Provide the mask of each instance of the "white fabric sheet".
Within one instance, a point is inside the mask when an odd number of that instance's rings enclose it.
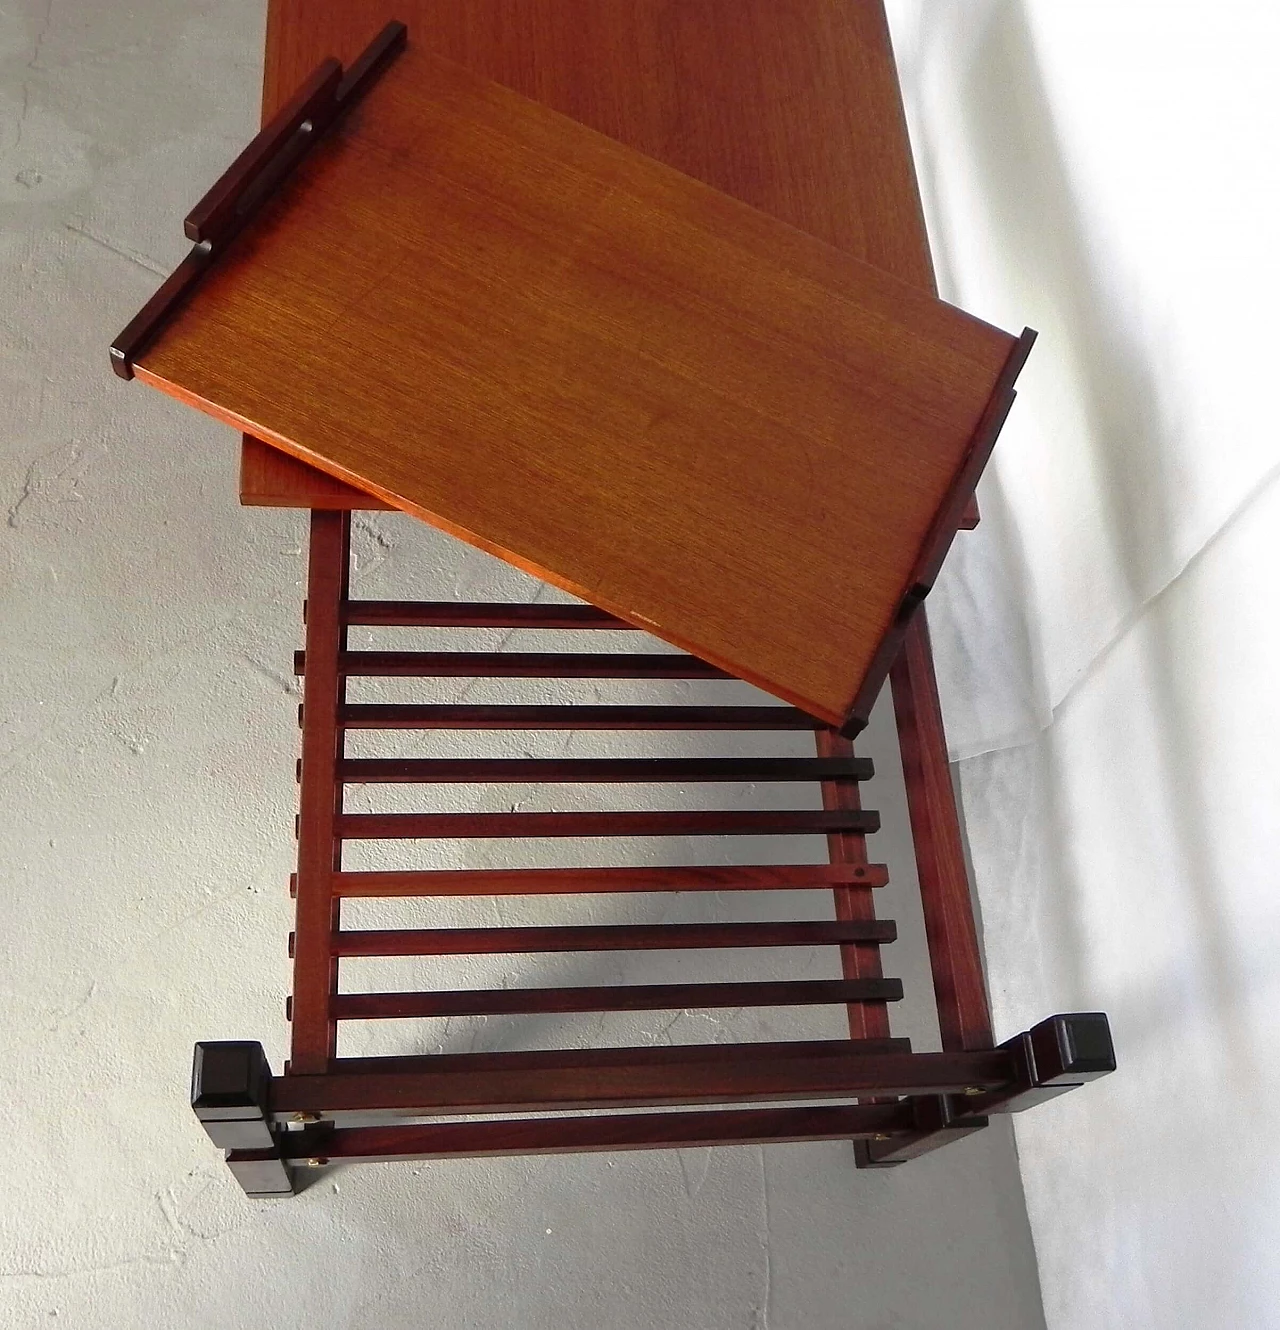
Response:
[[[898,0],[889,9],[943,296],[1007,328],[1041,331],[981,493],[983,526],[958,540],[929,610],[977,877],[998,1035],[1004,1037],[1057,1010],[1108,1010],[1121,1066],[1114,1076],[1019,1117],[1017,1130],[1050,1330],[1280,1327],[1280,1071],[1280,869],[1280,644],[1274,584],[1280,561],[1280,437],[1275,398],[1276,217],[1280,196],[1280,6],[1231,0],[1214,5],[1106,0]]]
[[[941,665],[949,680],[948,725],[954,752],[962,757],[1033,736],[1111,642],[1277,469],[1274,313],[1280,282],[1274,242],[1280,187],[1280,99],[1275,92],[1280,43],[1280,6],[1231,0],[1213,6],[1128,0],[907,0],[890,8],[942,294],[969,310],[1015,332],[1027,323],[1042,334],[1020,382],[1020,397],[980,493],[987,520],[979,534],[960,540],[930,611]]]

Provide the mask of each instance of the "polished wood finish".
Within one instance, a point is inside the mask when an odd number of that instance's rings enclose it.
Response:
[[[865,1167],[884,1167],[903,1163],[982,1130],[989,1124],[985,1116],[965,1112],[962,1099],[944,1095],[920,1096],[910,1101],[912,1124],[907,1131],[892,1135],[887,1140],[873,1139],[861,1142],[860,1163]]]
[[[873,1138],[910,1130],[912,1118],[907,1105],[884,1106],[821,1106],[670,1113],[617,1114],[457,1123],[309,1129],[281,1136],[287,1158],[290,1162],[331,1164],[397,1160],[405,1161],[607,1151]]]
[[[341,866],[341,840],[338,828],[342,807],[342,786],[336,777],[342,755],[343,733],[336,720],[343,700],[344,680],[336,665],[347,635],[340,611],[348,590],[351,515],[345,512],[315,512],[311,519],[307,604],[306,643],[313,665],[305,680],[303,705],[310,719],[303,731],[300,777],[299,845],[297,878],[296,943],[294,952],[291,1067],[302,1073],[321,1070],[335,1053],[336,1028],[328,1000],[337,987],[337,963],[332,951],[332,937],[339,924],[340,898],[334,893],[334,876]]]
[[[693,679],[728,679],[733,677],[716,667],[687,654],[661,653],[632,654],[575,652],[569,653],[500,652],[384,652],[366,650],[341,653],[337,667],[346,676],[439,678],[444,677],[529,678]],[[305,652],[297,652],[294,663],[294,674],[305,674]]]
[[[875,888],[887,886],[888,874],[885,865],[870,864],[732,865],[590,868],[541,868],[521,869],[347,872],[336,875],[334,890],[345,898],[541,895],[634,892],[814,890],[854,882]]]
[[[932,273],[887,27],[879,0],[708,0],[691,7],[658,0],[383,0],[317,4],[312,0],[270,0],[263,105],[269,115],[326,55],[350,61],[385,23],[397,18],[408,24],[413,44],[444,56],[878,266],[927,287]]]
[[[811,731],[824,728],[821,722],[800,709],[786,706],[598,705],[429,704],[421,705],[354,704],[343,707],[338,722],[344,729],[431,729],[632,730]]]
[[[1016,340],[861,262],[547,109],[411,45],[352,115],[302,162],[278,206],[266,210],[135,365],[137,376],[479,545],[840,726],[880,688],[867,674],[909,588],[922,584],[939,542],[935,519],[973,490],[973,459],[990,446],[987,410],[1023,354]],[[813,518],[836,495],[842,520]]]
[[[932,266],[887,26],[880,0],[713,0],[678,6],[659,0],[353,0],[323,6],[310,0],[269,0],[263,111],[268,118],[326,55],[349,60],[381,25],[396,16],[408,23],[418,43],[922,288],[934,291]],[[242,450],[242,502],[316,508],[335,506],[378,508],[388,505],[248,437]]]
[[[942,1043],[945,1050],[990,1048],[994,1041],[971,893],[926,622],[920,615],[909,628],[902,653],[892,668],[891,680]]]
[[[875,772],[871,760],[848,757],[830,758],[678,758],[444,759],[347,759],[339,765],[338,778],[347,784],[370,783],[580,783],[736,782],[869,781]]]
[[[239,478],[240,502],[248,506],[297,507],[314,511],[393,510],[393,506],[248,435],[243,434]]]
[[[381,1073],[366,1068],[315,1075],[276,1077],[271,1086],[275,1113],[355,1111],[417,1113],[474,1113],[723,1103],[906,1094],[960,1093],[968,1089],[997,1089],[1014,1079],[1013,1056],[1002,1050],[965,1053],[860,1052],[855,1041],[832,1041],[829,1052],[790,1051],[785,1044],[742,1044],[732,1046],[732,1056],[672,1056],[690,1050],[663,1048],[659,1059],[626,1056],[635,1050],[589,1049],[566,1054],[435,1054],[430,1071]]]
[[[874,893],[866,881],[852,880],[832,888],[837,920],[866,923],[875,919]],[[842,972],[847,979],[877,979],[883,974],[879,947],[864,940],[853,940],[841,948]],[[868,863],[865,839],[856,829],[833,827],[828,833],[828,855],[832,865],[848,865],[855,869],[866,868]],[[859,1004],[848,1008],[851,1039],[882,1038],[889,1036],[888,1011],[883,1005]],[[824,780],[821,785],[824,810],[838,815],[858,814],[862,810],[857,784],[843,781]],[[852,742],[828,731],[817,731],[816,742],[820,761],[855,761]]]
[[[125,380],[133,378],[135,362],[191,297],[225,250],[264,203],[328,131],[356,105],[405,44],[405,25],[392,21],[378,34],[345,75],[340,63],[332,57],[322,60],[293,96],[239,156],[186,217],[183,231],[195,244],[190,253],[110,345],[112,371]]]
[[[400,1019],[457,1016],[600,1012],[605,1011],[682,1010],[725,1008],[798,1006],[874,1001],[879,1003],[902,1000],[902,983],[895,979],[848,981],[797,981],[556,987],[550,988],[342,994],[331,998],[331,1011],[336,1019]]]
[[[890,920],[852,922],[801,921],[797,922],[555,926],[340,931],[333,941],[337,956],[406,956],[737,948],[835,945],[853,942],[889,943],[897,939],[896,925]]]
[[[281,112],[259,133],[185,218],[183,230],[187,238],[199,244],[211,244],[223,238],[235,223],[254,187],[293,142],[314,143],[317,126],[322,125],[334,106],[343,71],[341,62],[331,57],[322,62]]]
[[[357,599],[347,602],[346,621],[352,625],[422,627],[554,629],[590,629],[634,631],[635,626],[591,605],[575,604],[386,601]]]
[[[1104,1013],[1063,1013],[1049,1018],[1000,1045],[1015,1057],[1016,1071],[1014,1082],[1000,1089],[966,1101],[966,1107],[973,1113],[1006,1113],[1023,1111],[1114,1071],[1117,1064],[1108,1018]]]
[[[845,1039],[805,1040],[743,1044],[672,1044],[551,1050],[517,1050],[483,1053],[435,1053],[422,1055],[340,1058],[331,1061],[329,1074],[348,1076],[369,1073],[385,1076],[400,1076],[439,1072],[476,1074],[504,1071],[542,1071],[559,1074],[590,1074],[603,1068],[632,1069],[682,1065],[740,1067],[759,1060],[772,1062],[912,1052],[908,1038],[851,1042]]]
[[[290,1164],[851,1138],[860,1166],[887,1167],[982,1127],[988,1112],[1019,1111],[1115,1067],[1106,1018],[1090,1013],[1054,1017],[993,1052],[983,1049],[980,971],[947,913],[968,904],[940,716],[926,634],[895,677],[913,829],[931,921],[929,938],[940,989],[944,1039],[972,1053],[912,1054],[908,1040],[879,1039],[329,1059],[319,1075],[286,1075],[237,1099],[228,1112],[247,1115],[254,1133],[269,1116],[276,1143],[266,1149],[229,1151],[229,1167],[251,1193],[286,1194]],[[758,207],[812,209],[797,224],[822,235],[820,200],[837,201],[827,215],[846,234],[826,237],[858,253],[861,232],[883,249],[872,261],[929,290],[928,262],[879,0],[712,0],[682,7],[662,0],[410,0],[396,8],[420,27],[428,22],[439,49],[534,95],[584,120],[613,107],[623,128],[656,127],[649,154],[701,150],[710,124],[725,128],[710,182],[735,193],[730,174],[739,166]],[[860,835],[832,831],[829,863],[808,865],[333,873],[325,887],[333,897],[514,895],[589,892],[833,889],[838,921],[473,929],[335,930],[329,940],[334,957],[663,946],[840,945],[847,979],[880,976],[875,942],[888,940],[893,924],[874,919],[868,889],[887,883],[885,867],[868,864]],[[326,4],[270,0],[267,78],[287,91],[330,49],[347,57],[388,14],[371,0]],[[360,773],[379,780],[511,779],[629,779],[656,759],[495,760],[402,758],[340,764],[336,781]],[[591,606],[481,606],[350,602],[341,611],[345,623],[418,627],[627,628]],[[857,1097],[858,1105],[668,1112],[416,1125],[284,1128],[297,1113],[365,1124],[372,1117],[706,1104]],[[275,451],[245,441],[246,502],[263,495],[289,505],[371,507],[378,503]],[[827,811],[857,809],[856,785],[827,763],[854,763],[848,744],[804,720],[823,758],[809,760]],[[733,728],[724,709],[673,709],[666,728]],[[835,167],[791,169],[813,147],[831,153]],[[884,1007],[865,1002],[849,1004],[852,1034],[865,1030],[856,1017]],[[771,97],[740,97],[753,78],[774,89]],[[580,728],[608,727],[609,708],[598,708]],[[462,710],[461,725],[494,721],[492,714]],[[628,725],[648,724],[635,708],[612,713]],[[703,779],[672,765],[662,779]],[[500,708],[502,725],[520,725],[519,711]],[[789,728],[788,708],[773,708],[773,723]],[[715,772],[722,759],[698,758],[699,771]],[[433,713],[429,725],[448,729],[449,713]],[[268,459],[257,480],[249,474],[254,457]],[[813,77],[829,63],[839,78]],[[532,723],[564,725],[543,712]]]
[[[342,839],[503,838],[826,834],[834,830],[870,834],[879,829],[879,814],[872,811],[746,810],[704,811],[576,812],[342,814],[337,821],[337,835]]]
[[[270,1148],[273,1143],[270,1121],[270,1093],[271,1071],[261,1044],[254,1041],[197,1042],[194,1050],[190,1101],[193,1111],[214,1144],[221,1148]]]

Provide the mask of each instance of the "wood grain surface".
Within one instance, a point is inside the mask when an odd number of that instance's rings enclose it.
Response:
[[[411,46],[336,135],[321,145],[137,364],[138,376],[636,624],[836,725],[844,722],[910,583],[936,513],[952,492],[1015,340],[842,252],[489,81]]]
[[[882,0],[707,0],[679,5],[653,0],[269,0],[264,75],[263,119],[268,119],[327,55],[352,60],[373,34],[392,18],[408,22],[415,43],[491,78],[867,261],[924,290],[934,291],[934,278]],[[317,508],[385,508],[391,506],[247,435],[242,449],[241,500],[247,504]]]

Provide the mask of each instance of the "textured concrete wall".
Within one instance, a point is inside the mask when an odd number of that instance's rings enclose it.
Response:
[[[263,20],[261,4],[19,0],[0,10],[0,622],[0,876],[5,964],[0,982],[0,1324],[100,1327],[692,1327],[1024,1330],[1042,1324],[1034,1261],[1008,1124],[897,1171],[858,1174],[845,1144],[365,1168],[326,1173],[295,1201],[252,1204],[240,1194],[184,1105],[191,1043],[198,1038],[261,1037],[278,1067],[284,1055],[296,689],[288,668],[298,639],[304,523],[298,514],[242,511],[235,503],[237,444],[230,432],[108,373],[105,345],[185,249],[178,219],[254,129]],[[474,1048],[839,1034],[838,1013],[741,1012],[355,1030],[345,1049]],[[357,520],[358,593],[531,598],[540,588],[501,565],[403,519]],[[442,982],[524,983],[834,974],[826,954],[485,961],[428,972]],[[889,716],[880,712],[866,748],[885,769],[867,797],[886,814],[876,851],[898,874],[883,903],[909,936],[885,955],[913,995],[894,1023],[929,1047],[928,978]],[[507,918],[751,918],[830,910],[819,894],[792,898],[510,904]],[[642,792],[650,807],[785,801],[787,790]],[[426,847],[434,863],[494,863],[494,844]],[[728,846],[623,846],[634,863],[656,854],[724,859]],[[409,905],[395,918],[495,920],[483,902],[450,913]],[[351,968],[355,984],[393,983],[394,962]],[[492,753],[561,752],[566,737],[550,735],[541,749],[492,739]],[[567,789],[559,806],[611,806],[583,791]],[[496,809],[528,799],[517,789],[486,792]],[[697,686],[668,685],[648,697],[695,697]],[[444,790],[436,807],[462,806],[476,794]],[[691,751],[668,742],[608,751]],[[815,847],[772,845],[780,859]],[[589,697],[565,684],[546,696]]]

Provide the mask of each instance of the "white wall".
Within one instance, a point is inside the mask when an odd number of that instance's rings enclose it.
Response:
[[[1280,561],[1280,433],[1275,414],[1275,215],[1280,192],[1275,64],[1280,17],[1275,5],[1083,0],[934,0],[893,5],[895,34],[945,294],[994,322],[1042,330],[981,495],[986,521],[957,551],[933,607],[950,733],[957,749],[999,1028],[1013,1029],[1047,1010],[1103,1008],[1110,1013],[1120,1067],[1114,1076],[1017,1120],[1017,1133],[1050,1330],[1206,1330],[1280,1325],[1280,1166],[1277,1162],[1280,945],[1280,746],[1274,570]]]
[[[179,218],[254,130],[262,36],[261,4],[19,0],[0,9],[0,502],[0,678],[0,901],[5,960],[0,988],[0,1323],[7,1327],[497,1327],[1022,1330],[1042,1324],[1033,1254],[1008,1123],[899,1170],[857,1174],[847,1144],[362,1168],[331,1173],[294,1201],[247,1202],[185,1106],[191,1043],[200,1038],[261,1037],[278,1068],[284,1054],[296,695],[288,670],[299,633],[302,521],[294,514],[242,511],[235,502],[238,443],[232,433],[108,373],[106,344],[184,251]],[[360,520],[357,591],[464,597],[533,596],[529,581],[409,521]],[[883,907],[915,938],[887,950],[886,963],[915,996],[894,1019],[928,1047],[928,981],[889,717],[879,712],[867,747],[886,772],[870,789],[887,822],[876,847],[897,875]],[[568,1027],[568,1040],[779,1038],[806,1029],[797,1013],[666,1015]],[[700,910],[783,912],[793,901],[636,900],[644,918]],[[450,1049],[514,1040],[511,1025],[457,1022],[431,1036]],[[645,976],[578,957],[562,973],[577,981]],[[466,979],[537,983],[543,974],[519,964]],[[831,958],[803,952],[791,963],[813,977],[830,974]],[[783,973],[777,958],[742,959],[737,975]],[[742,795],[749,803],[783,796],[762,788]],[[473,863],[495,847],[464,848]]]

